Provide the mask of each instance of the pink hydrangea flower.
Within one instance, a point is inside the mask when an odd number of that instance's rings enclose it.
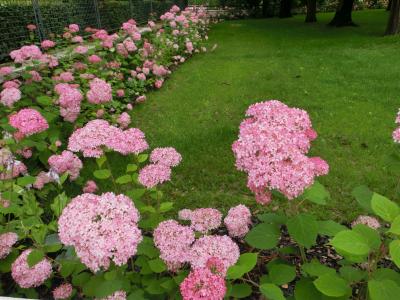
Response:
[[[211,208],[200,208],[192,211],[190,214],[191,228],[196,231],[203,233],[207,233],[209,231],[217,228],[221,225],[222,215],[217,209]]]
[[[29,267],[27,260],[28,256],[32,251],[32,249],[27,249],[21,253],[19,257],[13,262],[11,269],[11,275],[17,284],[22,288],[31,288],[36,287],[44,283],[45,280],[49,278],[52,272],[52,268],[51,264],[47,258],[43,259],[32,267]]]
[[[38,82],[42,81],[42,77],[41,76],[37,71],[33,70],[32,70],[28,72],[31,76],[31,78],[27,80],[27,83],[34,82]]]
[[[10,53],[10,57],[14,60],[15,63],[23,63],[29,60],[38,60],[42,58],[43,54],[38,46],[34,45],[27,45],[29,46],[24,46],[19,49],[11,51]]]
[[[119,89],[116,91],[117,97],[124,97],[125,95],[125,91],[123,89]]]
[[[52,291],[53,296],[55,300],[61,299],[65,299],[69,298],[72,294],[73,288],[71,284],[69,283],[64,283],[59,286]]]
[[[206,267],[207,268],[214,274],[218,275],[222,277],[225,277],[227,271],[224,264],[222,260],[216,257],[212,257],[207,260]]]
[[[122,128],[127,128],[131,122],[131,118],[129,114],[125,112],[124,112],[118,117],[117,121],[118,123],[121,127]]]
[[[381,225],[379,221],[375,218],[370,216],[362,215],[361,215],[357,217],[357,219],[352,222],[351,225],[353,227],[359,224],[362,224],[367,226],[373,229],[377,229],[381,227]]]
[[[98,189],[97,185],[96,185],[95,181],[91,180],[89,180],[89,182],[88,180],[83,188],[83,192],[86,193],[95,193]]]
[[[90,103],[99,104],[108,102],[112,100],[112,89],[111,84],[110,84],[103,80],[98,78],[94,78],[90,83],[90,89],[87,93],[87,98]]]
[[[36,25],[32,24],[29,24],[26,26],[29,31],[33,31],[36,30],[37,26],[36,28]]]
[[[130,103],[128,103],[126,107],[128,110],[132,110],[133,109],[133,105]]]
[[[149,164],[140,170],[138,179],[139,183],[146,187],[146,188],[150,188],[154,187],[159,184],[163,183],[167,181],[170,181],[171,171],[170,167],[164,165],[158,164]]]
[[[178,266],[183,263],[187,262],[189,259],[190,248],[195,239],[195,235],[192,229],[186,226],[183,226],[174,220],[168,220],[160,223],[154,231],[154,241],[155,245],[160,251],[160,258],[166,262],[170,264],[174,264]]]
[[[12,247],[18,240],[18,236],[16,233],[12,232],[5,232],[7,233],[0,234],[0,259],[3,259],[8,256],[12,249]]]
[[[189,274],[180,285],[180,289],[183,300],[223,300],[226,292],[226,287],[225,280],[221,277],[217,275],[212,273],[208,268],[199,268],[192,270]]]
[[[138,96],[135,101],[138,103],[142,103],[146,101],[146,96],[144,95],[140,95],[142,96]]]
[[[231,146],[235,155],[237,168],[248,173],[248,187],[255,193],[257,202],[268,203],[271,199],[271,190],[277,190],[290,199],[297,197],[308,187],[314,183],[314,177],[327,173],[329,168],[326,162],[319,158],[310,159],[306,155],[309,150],[311,141],[316,136],[313,132],[311,122],[306,111],[289,107],[277,100],[273,100],[251,105],[245,114],[250,118],[245,119],[240,126],[239,139]]]
[[[79,31],[80,29],[79,30],[79,25],[75,24],[71,24],[68,26],[68,30],[72,33],[75,33]]]
[[[194,49],[193,44],[192,42],[186,42],[185,47],[186,45],[186,50],[190,53],[192,53]]]
[[[69,82],[74,80],[74,77],[72,73],[70,72],[62,72],[59,76],[61,80],[65,82]]]
[[[40,190],[48,183],[53,182],[54,180],[48,173],[41,171],[36,177],[35,183],[33,185],[34,188]]]
[[[241,238],[245,236],[249,230],[249,226],[251,223],[251,213],[249,209],[244,205],[240,205],[233,207],[228,211],[228,215],[224,218],[224,223],[231,237],[239,237]]]
[[[74,52],[80,54],[84,54],[88,52],[88,47],[84,46],[77,46],[74,50]]]
[[[150,157],[150,162],[158,164],[161,164],[169,167],[173,167],[177,166],[181,162],[182,158],[180,154],[172,147],[167,147],[163,148],[156,148],[151,152]]]
[[[187,209],[183,209],[178,212],[178,218],[181,220],[185,220],[189,221],[191,219],[192,211],[193,210]]]
[[[18,102],[21,98],[21,92],[18,88],[14,87],[8,87],[10,88],[5,88],[0,94],[0,102],[4,105],[10,107],[12,107],[14,103]]]
[[[122,291],[117,291],[115,292],[111,295],[104,298],[99,298],[101,299],[95,298],[95,300],[126,300],[127,294],[126,296],[126,292],[121,290]]]
[[[79,175],[80,171],[83,166],[82,161],[73,153],[69,151],[65,150],[64,150],[61,155],[53,155],[49,157],[48,162],[52,170],[54,170],[57,174],[61,175],[67,172],[70,176],[70,180],[75,180]]]
[[[93,64],[98,63],[102,61],[101,57],[100,57],[97,55],[91,55],[88,57],[88,61]]]
[[[14,69],[15,68],[8,66],[3,66],[5,67],[0,67],[0,75],[2,76],[6,76],[12,73]]]
[[[146,79],[146,75],[143,73],[139,73],[137,76],[138,79],[142,81],[145,81]]]
[[[83,96],[80,91],[80,90],[68,84],[60,83],[55,86],[55,91],[60,95],[59,100],[60,110],[60,114],[64,119],[66,121],[70,122],[74,122],[77,118],[80,112],[81,106],[81,101],[83,100]]]
[[[74,36],[71,40],[72,42],[77,43],[83,43],[83,38],[80,36]]]
[[[155,84],[153,85],[158,89],[160,89],[162,86],[164,82],[164,80],[160,79],[162,80],[156,80]]]
[[[52,48],[56,46],[56,43],[54,41],[48,40],[43,40],[41,43],[41,47],[44,49],[48,49]]]
[[[215,257],[221,260],[225,266],[225,270],[236,263],[240,255],[240,251],[238,245],[229,237],[225,235],[221,236],[214,235],[212,236],[205,236],[195,241],[190,251],[189,260],[193,269],[206,267],[207,262],[210,258]]]
[[[9,116],[9,124],[13,127],[17,129],[19,133],[25,136],[29,136],[36,133],[39,133],[48,129],[49,127],[47,122],[39,112],[33,109],[22,109],[19,111]]]
[[[2,86],[4,89],[9,88],[19,88],[21,84],[22,83],[18,80],[14,79],[14,80],[5,81]]]
[[[130,257],[136,254],[138,244],[142,241],[142,235],[140,230],[137,225],[139,218],[139,213],[130,198],[124,195],[116,195],[113,193],[105,193],[99,196],[92,194],[86,193],[72,199],[70,203],[64,209],[58,221],[60,241],[65,245],[74,246],[77,255],[84,264],[94,272],[100,270],[101,268],[108,269],[111,261],[120,266],[126,263]]]

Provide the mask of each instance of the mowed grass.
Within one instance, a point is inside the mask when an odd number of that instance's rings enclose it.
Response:
[[[218,45],[215,51],[197,55],[178,68],[166,82],[162,89],[150,94],[146,103],[135,108],[133,115],[133,125],[145,132],[151,147],[173,146],[183,155],[182,164],[173,170],[172,182],[162,186],[167,198],[174,200],[177,208],[215,207],[224,210],[239,203],[254,205],[253,196],[246,187],[246,175],[236,170],[231,145],[237,137],[239,125],[248,106],[253,103],[271,99],[278,99],[290,106],[298,107],[308,111],[319,137],[313,143],[311,154],[325,158],[330,164],[330,174],[319,179],[331,193],[332,200],[327,207],[311,207],[320,217],[348,221],[360,212],[351,192],[354,187],[362,184],[398,202],[398,184],[400,176],[400,168],[389,159],[392,154],[400,151],[392,141],[391,134],[395,127],[394,120],[400,104],[400,37],[382,37],[388,14],[383,10],[354,12],[354,21],[360,26],[353,28],[331,28],[326,26],[333,14],[319,14],[317,24],[304,24],[304,15],[288,19],[263,19],[228,21],[213,26],[210,32],[209,46]],[[277,203],[272,202],[265,210],[276,209]]]

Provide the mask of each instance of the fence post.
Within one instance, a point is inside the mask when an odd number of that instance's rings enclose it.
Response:
[[[32,6],[34,14],[35,20],[37,27],[39,37],[40,41],[44,40],[46,37],[46,35],[42,17],[41,15],[40,8],[38,1],[39,0],[32,0]]]
[[[101,25],[101,20],[98,6],[98,2],[97,0],[93,0],[93,2],[96,18],[97,26],[99,30],[102,26]]]

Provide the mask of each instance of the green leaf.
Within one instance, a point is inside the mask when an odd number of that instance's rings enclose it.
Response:
[[[388,280],[380,280],[382,281],[375,280],[372,280],[368,281],[368,288],[369,296],[371,300],[391,300],[398,299],[400,292],[400,288],[394,281]]]
[[[59,239],[57,234],[49,234],[51,235],[47,235],[45,239],[45,247],[44,249],[46,253],[50,253],[59,251],[62,247],[62,245]]]
[[[83,292],[85,296],[92,297],[100,297],[100,298],[109,296],[122,288],[122,281],[118,280],[105,280],[103,276],[99,275],[91,276],[90,280],[83,285]]]
[[[227,272],[227,278],[230,279],[237,279],[241,277],[245,274],[252,270],[255,266],[257,262],[257,258],[258,254],[256,253],[245,253],[241,255],[240,255],[239,259],[235,265],[230,267]]]
[[[72,284],[75,286],[82,287],[89,281],[92,276],[92,275],[86,272],[82,272],[82,273],[74,275],[72,278]]]
[[[321,294],[316,288],[311,280],[305,278],[301,278],[296,284],[294,294],[296,300],[318,300],[320,299],[322,295]]]
[[[132,182],[132,179],[130,175],[124,175],[119,177],[114,181],[118,184],[126,184]]]
[[[139,189],[133,189],[126,192],[126,193],[130,198],[134,200],[138,200],[143,196],[146,191],[146,189],[141,188]]]
[[[318,233],[318,223],[315,217],[311,215],[307,214],[299,214],[287,220],[287,225],[288,231],[291,237],[299,244],[307,248],[309,248],[315,244]]]
[[[268,270],[269,278],[271,282],[277,285],[280,285],[291,282],[296,276],[296,268],[293,266],[288,265],[284,264],[273,264]]]
[[[139,167],[135,164],[128,164],[126,167],[126,171],[127,173],[131,172],[135,172],[138,168]]]
[[[313,185],[305,190],[302,196],[304,198],[314,203],[321,205],[326,205],[327,201],[330,197],[330,195],[323,185],[316,181]]]
[[[268,300],[285,300],[285,298],[282,291],[279,287],[274,284],[266,283],[267,284],[263,284],[260,286],[260,290],[263,295],[267,297]]]
[[[53,104],[53,99],[48,96],[43,95],[38,97],[37,96],[36,101],[40,104],[45,106],[49,106]]]
[[[334,274],[336,273],[335,269],[330,268],[320,263],[317,259],[313,259],[311,262],[303,264],[301,268],[305,272],[310,276],[314,277],[318,277],[323,275],[326,274]]]
[[[371,213],[372,213],[371,201],[373,193],[368,187],[363,185],[364,186],[359,186],[353,189],[352,194],[355,198],[358,203],[366,212]]]
[[[59,181],[60,181],[60,185],[61,185],[66,181],[69,176],[69,174],[70,173],[66,172],[65,173],[61,175]]]
[[[170,211],[173,207],[173,202],[164,202],[160,204],[160,212],[165,212]]]
[[[137,255],[144,255],[150,258],[155,258],[159,256],[159,252],[155,247],[152,239],[148,237],[143,237],[143,241],[138,245]]]
[[[263,214],[257,215],[257,218],[261,221],[265,223],[275,224],[279,226],[286,223],[287,218],[285,215],[276,213],[265,213]]]
[[[400,211],[398,205],[394,202],[383,196],[376,193],[374,193],[372,197],[371,204],[372,209],[374,212],[376,214],[384,220],[388,222],[392,222],[395,218],[395,217],[399,215]]]
[[[314,284],[317,289],[322,293],[330,297],[340,297],[346,295],[349,291],[350,289],[347,282],[343,279],[336,275],[330,274],[325,274],[314,280]]]
[[[148,261],[148,263],[150,267],[151,270],[156,273],[160,273],[164,272],[167,268],[166,269],[166,264],[159,258],[158,258]]]
[[[400,215],[398,215],[393,221],[390,228],[388,232],[398,235],[400,235]]]
[[[231,297],[238,298],[244,298],[250,296],[252,292],[252,289],[250,285],[245,283],[240,283],[242,284],[236,284],[232,285],[232,289],[230,295]]]
[[[280,232],[278,227],[274,224],[262,223],[252,228],[245,237],[245,241],[251,246],[260,249],[271,249],[277,246],[280,235]]]
[[[54,198],[53,202],[50,206],[55,215],[55,216],[59,217],[67,204],[69,199],[68,198],[65,194],[65,192],[61,193],[63,194],[60,194]]]
[[[379,233],[375,230],[363,224],[358,224],[352,228],[352,230],[357,232],[363,236],[367,242],[370,248],[374,250],[378,250],[381,244],[381,241]]]
[[[377,268],[372,274],[372,278],[379,281],[386,280],[391,280],[395,282],[399,287],[400,285],[400,274],[394,270],[393,269],[385,268]]]
[[[64,260],[60,261],[61,268],[60,273],[61,276],[65,278],[66,277],[67,277],[73,273],[76,266],[77,266],[77,262],[75,261],[67,260]]]
[[[344,278],[347,282],[351,283],[355,283],[360,281],[364,279],[367,275],[368,274],[364,271],[363,271],[351,266],[344,266],[340,268],[339,272],[342,278]]]
[[[21,186],[25,186],[35,183],[36,179],[36,177],[31,176],[27,175],[23,177],[19,177],[17,180],[17,184]]]
[[[362,235],[355,231],[349,230],[345,230],[338,233],[331,241],[331,243],[339,253],[354,255],[359,256],[365,256],[369,253],[370,249],[368,242]]]
[[[106,169],[103,169],[99,170],[95,170],[93,173],[94,177],[96,177],[98,179],[106,179],[110,177],[111,175],[111,174],[110,170]]]
[[[3,273],[7,273],[11,271],[11,266],[16,259],[18,258],[19,254],[17,250],[15,249],[13,249],[10,254],[8,254],[5,258],[1,259],[0,260],[0,272]]]
[[[319,234],[329,236],[331,237],[342,231],[347,229],[347,227],[331,220],[326,220],[328,221],[318,221],[318,228],[319,226],[318,232]]]
[[[400,240],[394,240],[390,243],[389,247],[389,251],[392,261],[397,265],[395,266],[400,267]]]
[[[33,249],[29,254],[27,258],[27,261],[30,268],[31,268],[38,263],[43,259],[45,255],[43,251],[37,249]]]
[[[138,156],[138,162],[142,163],[145,162],[148,158],[148,154],[141,154],[139,155]]]
[[[97,158],[96,159],[96,164],[97,164],[99,168],[101,168],[103,164],[107,161],[107,159],[106,155],[102,155],[101,157]]]

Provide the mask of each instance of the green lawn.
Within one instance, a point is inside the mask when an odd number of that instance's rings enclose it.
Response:
[[[331,172],[320,180],[332,194],[332,201],[326,209],[315,208],[321,217],[348,221],[359,212],[350,192],[356,186],[362,184],[397,201],[400,168],[393,165],[388,157],[395,152],[400,152],[391,139],[395,116],[400,103],[400,39],[396,37],[382,37],[388,14],[384,11],[364,11],[354,13],[354,21],[361,26],[354,28],[330,28],[326,26],[332,14],[318,14],[318,24],[304,24],[304,16],[298,16],[291,19],[266,19],[227,21],[213,26],[210,32],[209,45],[218,44],[216,50],[210,53],[197,55],[178,68],[160,91],[151,93],[146,103],[135,108],[133,115],[133,125],[143,130],[146,134],[151,147],[164,146],[174,146],[183,156],[183,163],[174,170],[172,181],[163,188],[169,198],[174,200],[178,208],[188,207],[192,208],[213,206],[224,210],[239,203],[253,204],[254,200],[246,185],[246,175],[235,169],[231,145],[237,137],[239,125],[248,106],[256,102],[276,98],[291,106],[299,107],[308,111],[319,136],[313,144],[311,154],[321,156],[330,163]],[[275,206],[274,201],[267,209]]]

